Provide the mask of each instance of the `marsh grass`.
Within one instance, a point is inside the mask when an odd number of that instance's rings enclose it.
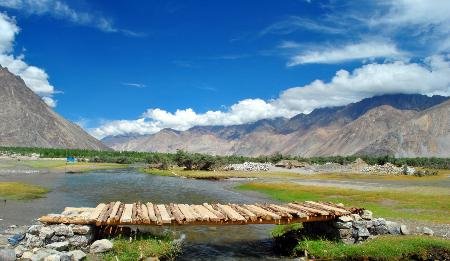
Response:
[[[148,257],[155,257],[172,260],[180,253],[180,246],[174,244],[172,239],[167,236],[163,236],[141,235],[131,241],[130,242],[129,238],[120,237],[113,240],[114,245],[112,251],[102,255],[102,260],[109,260],[114,261],[118,260],[123,261],[128,261],[143,260]]]
[[[59,172],[85,172],[93,170],[116,169],[122,168],[126,168],[130,165],[125,164],[111,163],[105,163],[83,162],[79,162],[67,164],[65,160],[24,160],[19,163],[34,169],[46,169],[50,171]]]
[[[0,182],[0,199],[26,200],[40,198],[44,197],[49,191],[48,189],[40,186],[23,183],[15,182]]]
[[[402,191],[393,189],[387,190],[382,190],[368,191],[317,186],[306,186],[289,183],[261,183],[253,182],[238,186],[237,189],[257,191],[266,194],[275,199],[286,202],[311,200],[314,201],[328,201],[337,203],[341,202],[348,206],[361,207],[372,210],[375,216],[379,216],[387,218],[416,220],[420,220],[441,223],[450,223],[450,208],[447,206],[450,201],[450,195],[437,193],[435,194],[420,194],[419,191]]]
[[[306,251],[309,255],[319,259],[334,260],[370,260],[398,260],[407,260],[414,257],[418,259],[428,260],[430,254],[436,254],[440,251],[450,253],[450,241],[445,239],[435,237],[423,236],[382,236],[360,244],[348,245],[338,242],[323,240],[306,240],[300,241],[294,250],[294,254],[301,255]]]

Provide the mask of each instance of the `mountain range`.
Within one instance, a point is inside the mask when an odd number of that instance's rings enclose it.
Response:
[[[450,157],[450,102],[448,97],[438,96],[428,96],[416,94],[391,94],[367,98],[360,101],[343,106],[322,108],[317,109],[308,114],[299,114],[291,118],[284,118],[266,119],[247,124],[227,126],[197,126],[184,131],[178,131],[171,129],[164,129],[154,134],[142,135],[135,134],[105,137],[102,141],[107,145],[116,150],[175,152],[177,149],[219,155],[228,155],[232,154],[254,156],[278,153],[308,157],[313,156],[366,154],[375,155],[394,155],[399,157],[428,156]]]
[[[26,86],[25,82],[19,77],[9,72],[6,68],[0,67],[0,146],[38,147],[55,148],[73,148],[103,150],[109,150],[111,149],[87,133],[77,125],[65,119],[50,108],[42,99]]]

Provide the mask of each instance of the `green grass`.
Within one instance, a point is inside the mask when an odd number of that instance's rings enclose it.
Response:
[[[450,223],[450,209],[447,204],[450,202],[450,195],[441,193],[438,189],[434,194],[428,192],[423,194],[418,191],[413,191],[407,190],[403,191],[394,189],[386,190],[367,191],[350,189],[345,189],[330,187],[310,186],[306,186],[288,183],[261,183],[254,182],[241,185],[237,187],[237,189],[257,191],[266,194],[275,199],[286,202],[311,200],[316,201],[328,201],[338,203],[343,203],[348,206],[361,207],[371,210],[377,216],[388,218],[399,219],[420,220],[441,223]]]
[[[5,199],[24,200],[40,198],[46,196],[44,195],[50,191],[45,188],[38,186],[24,183],[14,182],[0,182],[0,199]]]
[[[141,236],[134,240],[130,242],[129,238],[117,238],[113,240],[113,250],[109,252],[102,255],[102,260],[109,260],[114,261],[118,260],[123,261],[129,261],[142,260],[148,257],[155,257],[169,259],[173,259],[177,256],[180,251],[179,246],[174,244],[170,237],[160,237],[152,236],[146,235],[148,236]]]
[[[315,258],[333,260],[366,260],[370,257],[371,260],[398,260],[410,257],[413,255],[420,257],[425,257],[429,254],[438,250],[450,251],[450,240],[426,236],[382,236],[361,244],[349,245],[342,243],[324,240],[304,240],[298,243],[294,250],[296,254],[303,254],[306,249],[309,256],[314,256]]]

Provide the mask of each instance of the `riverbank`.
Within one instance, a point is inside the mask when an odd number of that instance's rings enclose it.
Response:
[[[58,159],[59,160],[49,159],[18,160],[6,159],[2,159],[0,162],[0,172],[27,173],[52,172],[71,173],[81,173],[96,170],[100,170],[119,169],[128,168],[130,164],[106,163],[84,162],[67,163],[66,160]]]

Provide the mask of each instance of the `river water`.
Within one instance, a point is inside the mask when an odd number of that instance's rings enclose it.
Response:
[[[82,174],[47,173],[10,174],[0,173],[0,181],[17,181],[40,185],[52,189],[45,198],[26,201],[7,200],[0,203],[0,230],[4,229],[11,224],[19,225],[32,224],[34,219],[49,213],[60,213],[66,206],[77,207],[94,207],[100,202],[109,202],[114,201],[131,202],[180,203],[199,204],[204,202],[235,203],[245,203],[266,202],[271,200],[255,194],[239,192],[232,188],[243,181],[217,181],[197,180],[158,176],[139,173],[133,169],[119,170],[95,171]],[[178,259],[183,260],[247,260],[280,259],[272,253],[272,242],[270,236],[272,225],[238,225],[236,226],[195,226],[160,228],[158,232],[164,233],[163,229],[169,229],[178,237],[182,235],[186,236],[183,253]]]

